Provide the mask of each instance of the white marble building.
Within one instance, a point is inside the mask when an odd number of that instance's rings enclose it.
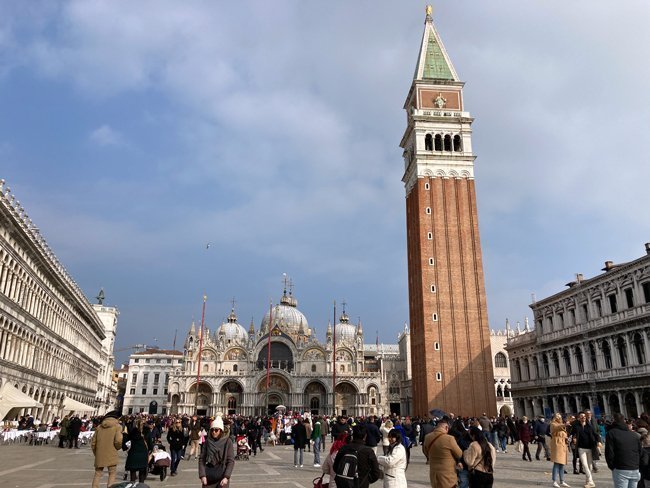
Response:
[[[606,260],[603,273],[587,280],[579,273],[566,290],[531,304],[535,319],[535,329],[513,334],[508,341],[507,348],[509,352],[515,410],[518,415],[534,415],[553,412],[574,413],[590,407],[596,415],[609,415],[619,411],[630,418],[650,411],[650,284],[650,244],[646,244],[646,255],[631,262],[616,264]]]
[[[55,416],[71,411],[94,413],[99,374],[104,366],[105,356],[102,351],[102,342],[106,337],[105,326],[77,284],[58,260],[34,224],[4,182],[0,179],[0,405],[2,417],[14,417],[18,414],[31,413],[37,418],[48,421]]]
[[[113,381],[113,371],[115,363],[115,359],[113,354],[114,348],[115,338],[117,330],[117,319],[119,312],[116,307],[107,306],[102,303],[92,305],[94,309],[104,326],[105,333],[105,337],[102,342],[100,369],[98,376],[98,381],[97,392],[95,402],[97,409],[96,413],[101,415],[115,408],[116,404],[117,388],[117,383]],[[98,298],[103,303],[103,289]]]
[[[173,413],[194,413],[211,415],[218,411],[230,412],[245,415],[261,415],[283,404],[289,410],[326,414],[367,415],[394,412],[407,415],[410,408],[410,380],[409,333],[407,328],[399,335],[399,344],[365,344],[362,323],[352,324],[344,310],[334,328],[328,323],[325,344],[315,338],[307,319],[297,307],[297,300],[285,291],[279,303],[266,312],[258,331],[252,322],[248,330],[239,324],[234,310],[213,335],[207,328],[203,333],[192,324],[184,345],[183,364],[175,370],[170,380],[169,411]],[[267,357],[270,348],[269,386],[267,395]],[[336,373],[335,401],[333,395],[334,368]]]
[[[179,351],[150,348],[143,351],[131,354],[126,375],[126,388],[124,396],[122,411],[126,414],[138,413],[142,412],[152,414],[167,414],[168,383],[172,372],[182,366],[183,353]]]
[[[508,353],[506,347],[508,336],[509,327],[507,326],[506,331],[499,331],[491,330],[490,336],[494,375],[494,385],[497,403],[497,414],[504,417],[513,415],[514,411],[513,402],[511,391],[511,384]]]

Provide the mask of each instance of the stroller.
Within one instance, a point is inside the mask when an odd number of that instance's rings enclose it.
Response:
[[[167,470],[171,465],[171,456],[166,451],[163,445],[159,444],[155,444],[149,460],[149,472],[155,476],[159,476],[162,483],[167,475]]]
[[[248,461],[250,455],[251,449],[246,436],[244,435],[237,435],[236,438],[236,444],[237,448],[235,458],[237,460],[244,460]]]

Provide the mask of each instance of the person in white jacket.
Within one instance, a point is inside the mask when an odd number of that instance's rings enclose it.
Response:
[[[386,455],[378,456],[378,464],[383,467],[384,479],[383,488],[407,488],[407,482],[405,474],[407,466],[407,461],[406,450],[402,444],[402,437],[400,431],[393,429],[388,432],[387,438],[389,442],[389,447]]]
[[[382,440],[383,454],[387,453],[389,448],[389,444],[388,435],[393,426],[392,421],[388,419],[381,425],[380,430],[382,436]]]

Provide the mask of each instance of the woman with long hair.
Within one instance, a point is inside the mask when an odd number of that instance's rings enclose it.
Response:
[[[387,454],[379,456],[377,458],[379,465],[384,467],[384,488],[407,488],[407,483],[405,472],[407,465],[407,452],[402,443],[402,437],[400,432],[396,429],[391,429],[388,434],[389,446]]]
[[[137,474],[139,483],[144,483],[147,476],[148,461],[149,447],[142,434],[138,428],[134,427],[129,433],[130,447],[128,451],[125,468],[130,474],[130,481],[132,482],[136,481],[136,472]]]
[[[380,431],[382,435],[382,447],[384,456],[388,452],[389,446],[388,434],[393,427],[393,423],[389,418],[380,426]]]
[[[329,481],[331,486],[334,486],[335,471],[334,470],[334,462],[337,454],[339,450],[349,442],[349,437],[347,432],[343,432],[336,438],[331,447],[329,452],[321,466],[322,472],[324,474],[329,474]]]
[[[471,427],[470,430],[471,443],[467,450],[463,453],[463,458],[468,467],[469,473],[469,484],[470,488],[492,488],[494,479],[494,468],[496,457],[496,450],[487,440],[481,430],[476,427]]]
[[[182,422],[180,418],[177,418],[169,430],[166,437],[170,448],[170,453],[172,460],[170,470],[170,476],[176,476],[178,466],[182,457],[182,453],[185,441],[182,426]]]
[[[550,444],[551,460],[553,462],[552,475],[553,487],[556,488],[562,487],[569,488],[569,486],[564,480],[564,469],[568,459],[568,438],[567,429],[560,414],[556,413],[553,417],[550,426],[551,440]]]
[[[218,487],[227,488],[235,463],[233,446],[228,434],[224,434],[224,423],[222,417],[217,416],[210,426],[209,433],[200,456],[198,470],[200,479],[204,488],[214,488]]]

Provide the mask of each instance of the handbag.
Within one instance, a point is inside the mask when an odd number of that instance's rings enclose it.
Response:
[[[226,467],[225,463],[226,457],[226,450],[228,446],[228,439],[224,446],[223,454],[221,462],[215,466],[211,466],[206,464],[205,469],[207,484],[210,485],[221,482],[224,477]]]
[[[324,483],[323,480],[324,474],[319,478],[315,478],[313,481],[313,487],[316,488],[329,488],[329,482]]]
[[[516,445],[515,446],[515,451],[520,453],[523,452],[523,445],[522,441],[517,441]]]

